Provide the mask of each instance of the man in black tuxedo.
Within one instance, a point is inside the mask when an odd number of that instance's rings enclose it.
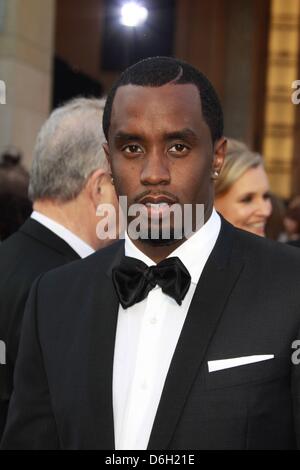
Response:
[[[96,226],[100,219],[95,215],[99,203],[117,201],[102,147],[104,136],[98,131],[103,112],[103,104],[101,100],[76,99],[53,112],[42,128],[38,136],[33,160],[30,183],[30,192],[34,211],[31,216],[16,233],[0,245],[0,264],[1,268],[0,287],[0,339],[6,343],[6,364],[0,364],[0,437],[4,428],[9,399],[11,394],[14,368],[18,349],[21,325],[26,301],[33,282],[40,274],[70,262],[87,256],[103,246],[104,242],[96,238]]]
[[[128,227],[125,241],[120,241],[86,259],[47,273],[35,283],[27,305],[8,421],[2,444],[3,449],[287,449],[300,446],[300,376],[294,346],[299,337],[300,315],[300,293],[296,286],[300,262],[295,250],[236,229],[219,216],[213,208],[213,180],[218,177],[226,149],[220,103],[209,81],[199,72],[189,65],[171,58],[153,58],[142,61],[126,70],[108,95],[103,120],[104,131],[108,142],[105,147],[118,196],[127,196],[129,209],[134,202],[144,209],[139,225],[139,237],[134,237],[134,214],[128,210]],[[192,236],[178,236],[178,218],[172,218],[168,237],[165,230],[167,208],[176,204],[182,208],[192,204]],[[204,203],[204,225],[196,222],[197,208]]]

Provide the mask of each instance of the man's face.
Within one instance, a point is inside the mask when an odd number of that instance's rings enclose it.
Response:
[[[128,197],[128,206],[139,202],[147,207],[148,217],[163,216],[166,205],[178,204],[182,207],[186,204],[191,204],[194,208],[198,204],[205,204],[205,214],[209,214],[213,204],[213,187],[211,177],[213,169],[220,169],[224,155],[223,149],[224,145],[223,141],[213,147],[210,131],[202,116],[200,96],[196,87],[192,84],[180,85],[168,84],[157,88],[128,85],[118,89],[114,100],[109,133],[108,144],[105,149],[113,174],[117,195]]]

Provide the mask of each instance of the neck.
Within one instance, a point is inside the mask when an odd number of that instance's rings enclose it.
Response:
[[[33,209],[63,226],[90,246],[95,249],[94,242],[89,229],[90,224],[89,221],[89,212],[83,207],[78,197],[74,200],[66,202],[62,202],[55,200],[40,200],[34,202]]]
[[[179,240],[175,240],[173,244],[159,245],[155,246],[148,243],[142,240],[135,240],[131,239],[132,243],[142,252],[153,261],[157,264],[161,261],[166,258],[174,251],[186,241],[186,237]],[[205,224],[210,217],[213,209],[212,203],[204,212],[204,222]],[[199,229],[194,229],[194,233]]]
[[[149,258],[157,264],[158,263],[169,256],[173,251],[186,241],[185,239],[180,239],[182,240],[177,240],[173,243],[168,245],[154,246],[145,242],[141,240],[132,240],[136,247],[141,251]]]

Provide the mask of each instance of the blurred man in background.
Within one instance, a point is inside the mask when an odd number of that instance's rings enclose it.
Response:
[[[101,124],[104,103],[100,100],[79,98],[72,101],[53,112],[40,131],[37,140],[34,153],[29,186],[29,195],[33,203],[33,213],[20,230],[0,245],[0,263],[1,267],[0,290],[0,339],[6,343],[6,365],[0,365],[0,436],[4,427],[7,409],[12,387],[12,381],[24,308],[32,282],[42,273],[61,265],[89,255],[103,246],[106,242],[97,238],[96,229],[99,218],[96,214],[98,205],[104,203],[111,203],[117,205],[117,200],[102,147],[103,139]]]

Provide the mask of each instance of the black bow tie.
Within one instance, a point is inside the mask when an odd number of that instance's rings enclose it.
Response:
[[[176,300],[180,306],[190,286],[191,277],[187,269],[178,257],[167,258],[156,265],[148,267],[145,263],[135,258],[125,256],[119,266],[112,269],[112,277],[114,286],[121,304],[125,309],[145,299],[150,291],[157,285],[161,287],[163,292]]]

